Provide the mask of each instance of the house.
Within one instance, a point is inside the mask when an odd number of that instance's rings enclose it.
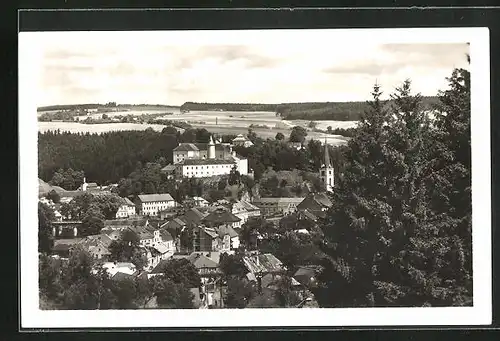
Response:
[[[193,229],[193,240],[192,251],[204,251],[208,252],[213,251],[217,251],[224,247],[221,246],[223,242],[215,229],[203,226],[195,226]],[[229,244],[230,248],[230,241],[229,237],[226,237],[226,244]]]
[[[292,213],[296,211],[297,207],[304,199],[304,197],[280,197],[276,198],[272,197],[266,197],[262,198],[254,199],[253,204],[259,208],[263,216],[269,216],[279,214],[284,215]]]
[[[127,198],[122,198],[122,204],[119,208],[116,214],[116,219],[123,218],[127,218],[136,214],[136,207],[134,203],[130,200]]]
[[[317,285],[317,277],[321,270],[320,266],[307,265],[309,266],[300,266],[296,272],[294,273],[293,278],[299,282],[303,286],[308,288],[313,287]]]
[[[175,201],[170,194],[166,193],[161,194],[150,194],[138,195],[136,202],[137,210],[142,215],[157,216],[161,210],[164,210],[168,208],[172,208],[176,206],[176,202]]]
[[[105,262],[101,267],[105,268],[110,276],[113,277],[118,273],[126,274],[129,275],[134,275],[138,272],[135,265],[133,263],[127,262]]]
[[[81,238],[75,238],[71,239],[55,239],[54,242],[52,249],[52,254],[58,256],[62,258],[69,258],[72,248],[76,245],[81,241]]]
[[[221,250],[227,250],[225,251],[233,250],[239,248],[239,238],[238,233],[233,229],[239,229],[241,226],[241,219],[236,216],[229,211],[221,208],[209,213],[202,221],[208,228],[212,228],[222,241],[222,245],[220,247]]]
[[[86,251],[95,259],[102,260],[106,260],[111,254],[108,249],[112,241],[107,235],[103,234],[95,235],[88,236],[80,240],[76,245]]]
[[[223,208],[218,208],[211,212],[202,219],[202,222],[208,226],[212,227],[227,226],[233,228],[241,228],[241,219],[229,211]]]
[[[201,197],[193,197],[192,200],[194,204],[194,206],[199,207],[207,207],[209,204],[209,202],[203,198]]]
[[[326,212],[333,204],[329,197],[324,193],[310,193],[297,207],[298,212],[304,212],[306,218],[317,220],[317,218],[325,218]]]
[[[253,217],[257,217],[261,215],[260,210],[257,206],[253,205],[247,201],[243,200],[240,200],[232,205],[231,212],[233,214],[241,220],[241,225],[242,225],[247,222],[249,218]]]
[[[241,134],[239,134],[232,140],[232,144],[235,146],[241,146],[246,148],[250,147],[254,145],[248,138]]]
[[[186,259],[190,261],[195,267],[198,271],[200,277],[205,278],[205,280],[202,279],[202,283],[207,281],[207,278],[214,277],[218,277],[222,274],[218,266],[218,262],[216,262],[212,259],[208,257],[211,253],[206,253],[208,254],[197,252],[192,252]]]
[[[257,254],[243,257],[243,261],[249,272],[250,272],[256,276],[262,276],[266,274],[283,274],[286,270],[281,261],[273,255],[269,253],[265,254]]]
[[[173,179],[175,176],[175,172],[176,168],[175,165],[171,164],[169,164],[161,169],[161,172],[167,175],[167,179]]]

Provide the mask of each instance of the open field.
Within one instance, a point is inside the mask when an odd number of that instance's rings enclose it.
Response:
[[[174,121],[175,120],[187,122],[196,128],[204,128],[211,132],[219,134],[246,134],[250,125],[259,126],[252,129],[262,138],[274,138],[278,132],[282,132],[285,136],[289,136],[292,127],[296,125],[307,127],[309,121],[305,120],[299,120],[287,121],[280,118],[273,112],[257,111],[253,112],[233,111],[195,111],[181,114],[177,108],[173,115],[167,115],[161,118]],[[150,127],[160,132],[165,126],[157,124],[119,123],[93,124],[82,124],[74,122],[39,122],[39,131],[56,130],[75,132],[81,132],[100,133],[108,131],[137,130],[144,130]],[[345,139],[340,136],[335,136],[317,132],[309,131],[308,138],[324,141],[326,137],[328,143],[333,144],[340,144],[345,143]],[[319,121],[316,128],[326,130],[327,126],[346,128],[354,126],[356,122],[350,121]],[[140,110],[132,110],[128,111],[112,112],[105,114],[109,117],[120,115],[132,115],[155,114],[165,112],[165,110],[148,110],[144,111]],[[93,118],[101,118],[102,113],[97,113],[86,116],[77,116],[81,119],[85,119],[89,116]]]
[[[164,125],[154,124],[125,123],[115,123],[93,124],[86,124],[74,122],[38,122],[38,129],[40,132],[53,131],[59,129],[62,131],[67,131],[73,133],[102,133],[112,131],[142,130],[146,130],[148,128],[152,128],[157,131],[162,131],[165,127]]]

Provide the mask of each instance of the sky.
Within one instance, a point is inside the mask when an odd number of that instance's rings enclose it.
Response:
[[[277,103],[294,102],[355,101],[367,101],[375,81],[381,85],[385,97],[407,78],[411,79],[414,91],[429,96],[436,95],[438,90],[446,88],[446,79],[455,67],[468,67],[466,56],[470,47],[465,43],[393,43],[384,43],[370,38],[370,34],[350,39],[335,33],[318,35],[280,33],[275,31],[270,33],[263,31],[249,35],[227,30],[225,35],[212,31],[210,37],[194,32],[119,32],[43,32],[37,40],[40,55],[39,106],[62,104],[103,103],[111,101],[124,104],[155,104],[182,105],[185,101],[200,102]]]

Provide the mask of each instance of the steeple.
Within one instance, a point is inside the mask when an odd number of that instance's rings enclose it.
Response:
[[[210,159],[215,159],[215,146],[212,135],[210,135],[210,137],[207,150],[207,158]]]
[[[325,137],[325,146],[324,163],[322,166],[319,171],[320,178],[322,181],[325,190],[330,192],[333,191],[334,183],[334,172],[333,165],[331,164],[327,142]]]
[[[331,167],[331,165],[329,153],[328,146],[326,138],[325,139],[325,148],[324,159],[324,163],[325,167]]]

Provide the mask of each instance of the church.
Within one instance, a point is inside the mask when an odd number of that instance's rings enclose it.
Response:
[[[219,139],[214,140],[211,135],[208,143],[180,143],[173,151],[173,159],[174,163],[173,167],[176,177],[198,178],[229,174],[234,167],[242,175],[249,175],[248,164],[248,160],[239,155],[232,149],[232,145],[228,143],[224,143]]]
[[[333,191],[334,183],[334,169],[332,164],[331,164],[329,152],[328,147],[326,140],[325,141],[324,163],[321,166],[319,172],[320,178],[323,184],[324,188],[327,192],[331,192]]]

